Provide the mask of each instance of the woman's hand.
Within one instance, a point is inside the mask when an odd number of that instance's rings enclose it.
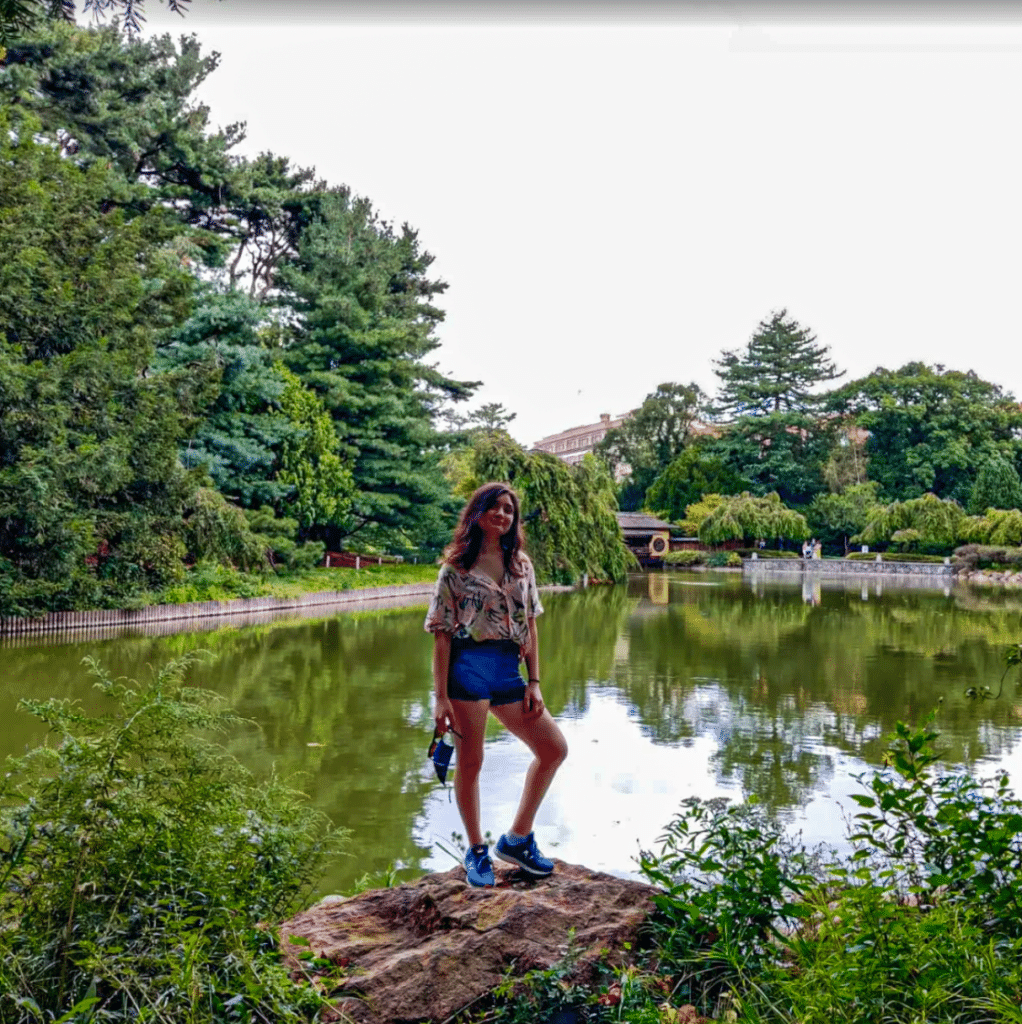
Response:
[[[545,707],[538,680],[527,684],[525,692],[523,696],[523,717],[528,718],[535,718],[542,714]]]
[[[435,696],[434,720],[437,728],[442,732],[452,731],[457,733],[458,729],[457,721],[454,712],[453,705],[448,697],[443,697]]]

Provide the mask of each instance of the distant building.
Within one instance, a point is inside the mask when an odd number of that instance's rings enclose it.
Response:
[[[613,419],[608,412],[600,415],[600,422],[570,428],[537,441],[533,446],[534,450],[545,451],[556,455],[564,461],[570,464],[578,463],[588,453],[592,452],[609,430],[620,427],[633,413],[627,412]]]
[[[542,450],[555,455],[570,464],[579,463],[586,453],[591,453],[604,437],[609,430],[617,428],[633,416],[635,409],[613,418],[607,413],[601,414],[600,422],[571,428],[537,441],[533,446],[533,450]],[[692,423],[692,435],[719,433],[719,429],[707,425],[697,420]],[[620,462],[615,469],[615,481],[619,483],[631,473],[631,466]]]

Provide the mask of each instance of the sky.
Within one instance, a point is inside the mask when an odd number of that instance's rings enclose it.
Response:
[[[663,381],[693,382],[715,391],[714,358],[746,344],[760,321],[783,307],[824,344],[848,380],[916,360],[976,372],[1019,396],[1022,390],[1018,297],[1022,257],[1022,142],[1017,105],[1022,89],[1022,12],[1001,4],[692,2],[582,4],[195,0],[184,19],[148,0],[146,33],[193,33],[223,60],[198,93],[214,126],[248,122],[241,155],[271,150],[369,198],[384,218],[416,228],[438,276],[448,283],[435,362],[456,379],[482,381],[471,406],[498,401],[517,416],[508,429],[522,443],[634,408]]]

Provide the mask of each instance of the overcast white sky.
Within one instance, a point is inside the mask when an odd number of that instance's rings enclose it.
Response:
[[[184,20],[148,0],[148,31],[194,32],[223,62],[200,93],[215,126],[247,120],[249,137],[238,152],[276,151],[370,198],[384,217],[415,226],[449,288],[437,362],[450,375],[484,381],[474,402],[499,401],[518,414],[511,432],[523,442],[635,407],[662,381],[693,381],[713,390],[712,360],[722,349],[741,347],[771,310],[783,307],[818,335],[849,378],[916,359],[974,371],[1018,394],[1022,389],[1018,299],[1022,232],[1022,24],[1009,8],[958,6],[905,18],[875,17],[861,4],[858,17],[824,17],[820,5],[702,4],[698,19],[665,5],[626,18],[612,5],[553,9],[491,5],[485,17],[464,6],[434,20],[437,5],[366,8],[356,17],[351,5],[197,0]]]

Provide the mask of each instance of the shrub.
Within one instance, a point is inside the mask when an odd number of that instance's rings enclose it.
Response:
[[[725,564],[728,567],[742,567],[743,558],[737,552],[733,551],[728,554]]]
[[[952,563],[958,571],[973,571],[977,569],[1000,567],[1010,567],[1016,569],[1022,566],[1022,548],[1000,547],[971,544],[957,548],[954,552]]]
[[[658,854],[642,853],[640,869],[661,890],[652,924],[658,970],[668,972],[675,1003],[690,1001],[706,1016],[749,1022],[783,1020],[846,1022],[978,1022],[1015,1020],[1022,983],[1022,802],[1010,791],[1006,774],[983,780],[963,771],[937,770],[936,731],[898,723],[885,759],[890,767],[861,776],[849,856],[837,860],[787,840],[782,826],[753,805],[729,806],[723,801],[687,800],[662,837]],[[1022,661],[1017,648],[1006,659],[1010,668]],[[654,1008],[656,996],[647,990],[644,1010]]]
[[[732,550],[743,558],[750,558],[753,554],[757,555],[759,559],[792,559],[796,560],[800,559],[800,555],[794,551],[771,549],[745,548],[739,548]]]
[[[883,552],[883,561],[893,563],[906,562],[940,564],[944,562],[946,556],[938,555],[903,552]],[[878,552],[853,552],[845,556],[845,560],[868,561],[875,561]]]
[[[681,992],[687,1001],[711,1007],[719,994],[738,981],[743,972],[762,967],[776,952],[773,941],[784,933],[782,929],[804,913],[797,895],[811,879],[808,857],[784,838],[783,826],[753,803],[730,806],[725,798],[683,800],[682,809],[659,839],[659,853],[641,852],[640,867],[647,879],[662,891],[653,898],[659,912],[652,923],[653,937],[661,962],[680,976]]]
[[[271,923],[295,908],[317,878],[320,862],[342,835],[277,777],[258,783],[239,763],[204,737],[240,723],[214,695],[181,685],[188,658],[161,668],[149,686],[113,679],[91,662],[98,690],[114,704],[110,714],[92,719],[69,701],[22,701],[22,706],[47,723],[58,741],[11,762],[0,788],[0,1022],[36,1020],[173,1021],[254,1020],[298,1021],[321,1004],[313,989],[294,987],[279,960]]]
[[[709,551],[686,549],[668,552],[664,557],[663,561],[665,565],[678,566],[682,567],[703,564],[709,555]]]

